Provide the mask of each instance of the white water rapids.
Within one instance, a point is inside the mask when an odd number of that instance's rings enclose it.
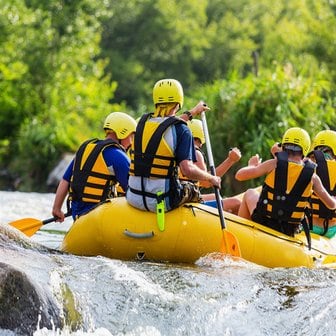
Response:
[[[76,307],[81,316],[81,325],[75,332],[66,327],[61,330],[49,330],[36,328],[35,335],[46,335],[155,336],[192,335],[213,336],[313,335],[330,336],[336,334],[336,270],[328,269],[320,269],[312,270],[304,268],[279,269],[269,269],[246,262],[207,257],[190,266],[141,262],[127,262],[99,257],[80,257],[58,253],[54,251],[38,248],[39,244],[56,250],[65,232],[72,223],[69,218],[64,224],[46,224],[32,239],[37,245],[18,248],[9,241],[7,246],[0,246],[0,261],[11,265],[23,271],[43,288],[48,288],[58,301],[62,287],[67,286],[74,295]],[[54,195],[50,194],[11,192],[0,191],[0,223],[4,224],[14,220],[29,217],[43,220],[49,218]],[[0,335],[14,335],[9,332],[0,330]]]

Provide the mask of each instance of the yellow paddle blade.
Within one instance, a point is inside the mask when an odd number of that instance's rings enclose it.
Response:
[[[9,224],[22,232],[29,237],[33,236],[41,227],[43,224],[44,223],[40,220],[32,218],[23,218],[25,219],[21,219],[14,221],[10,222]]]
[[[324,259],[322,263],[324,265],[331,264],[335,264],[336,266],[336,255],[327,255]]]
[[[223,229],[222,232],[223,232],[223,236],[221,248],[221,252],[223,253],[233,255],[231,256],[241,257],[241,253],[238,240],[237,239],[233,234],[225,229]]]

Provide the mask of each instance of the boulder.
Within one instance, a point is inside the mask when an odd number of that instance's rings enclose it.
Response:
[[[49,174],[47,180],[47,185],[50,190],[55,190],[63,176],[66,169],[74,157],[74,153],[65,153],[61,159],[58,163]]]
[[[47,294],[49,292],[40,289],[25,273],[7,264],[0,262],[0,328],[13,331],[17,335],[32,335],[38,328],[44,328],[51,329],[61,328],[62,324],[61,314],[57,305],[53,298]]]

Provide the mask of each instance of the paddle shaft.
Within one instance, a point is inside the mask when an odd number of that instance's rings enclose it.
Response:
[[[43,220],[42,223],[43,225],[51,223],[56,221],[58,218],[59,217],[56,216],[52,217],[48,219]],[[66,217],[67,217],[71,216],[71,212],[68,212],[63,215]]]
[[[8,224],[19,230],[26,235],[30,237],[36,233],[41,227],[42,226],[49,223],[54,222],[59,218],[55,216],[54,217],[47,219],[43,220],[43,221],[38,219],[32,218],[25,218],[11,222]],[[71,216],[71,211],[70,211],[65,214],[65,217]]]
[[[208,156],[209,165],[211,174],[215,176],[216,172],[212,153],[212,149],[207,124],[205,113],[205,111],[201,112],[201,117],[205,139],[207,152]],[[225,221],[223,213],[223,208],[222,201],[220,193],[219,188],[214,186],[216,201],[219,214],[220,221],[222,229],[225,229],[226,225],[225,226]]]

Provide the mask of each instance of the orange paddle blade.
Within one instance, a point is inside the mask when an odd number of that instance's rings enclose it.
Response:
[[[23,218],[25,219],[21,219],[14,221],[10,222],[9,224],[22,232],[29,237],[33,236],[41,227],[43,224],[44,223],[40,220],[32,218]]]
[[[223,236],[221,248],[221,252],[232,255],[232,256],[241,257],[241,253],[238,240],[237,239],[233,234],[225,229],[223,229],[222,232],[223,232]]]

